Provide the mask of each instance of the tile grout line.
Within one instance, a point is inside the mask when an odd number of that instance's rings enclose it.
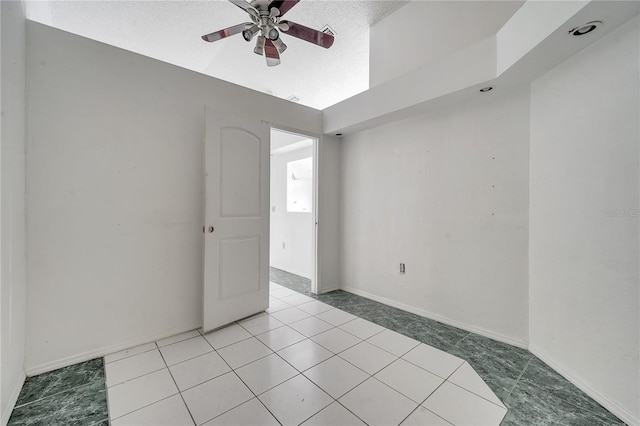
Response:
[[[278,423],[282,426],[282,424],[277,418],[262,401],[258,397],[255,393],[245,382],[239,375],[236,371],[227,361],[222,355],[218,354],[220,357],[227,365],[236,376],[243,384],[254,396],[271,415]],[[206,421],[208,422],[238,407],[243,404],[251,400],[249,400],[235,406],[224,412],[219,414],[213,418]],[[211,343],[206,339],[205,339],[210,346],[217,352]],[[254,361],[254,362],[267,357],[265,356]],[[272,354],[270,354],[266,356],[269,356]],[[244,365],[249,365],[249,363]],[[242,368],[241,366],[237,368]],[[244,339],[247,340],[249,339]],[[274,353],[276,352],[271,352]],[[186,406],[186,401],[185,404]]]
[[[123,351],[119,351],[111,354],[108,354],[103,357],[104,361],[104,366],[120,361],[145,353],[152,351],[158,348],[157,347],[150,349],[137,353],[130,355],[125,356],[116,360],[108,361],[106,361],[106,357],[117,353],[121,352]],[[156,344],[154,340],[153,342],[149,342],[138,345],[135,347],[139,346],[148,345],[152,343]],[[125,351],[130,349],[134,348],[129,348],[129,349],[125,349]]]
[[[39,398],[20,405],[16,405],[13,410],[20,408],[26,407],[37,402],[44,401],[54,397],[59,396],[65,393],[81,388],[91,385],[94,382],[89,382],[91,383],[86,383],[79,385],[74,386],[56,393]],[[106,375],[103,379],[105,386],[106,391]],[[47,374],[46,372],[41,374]],[[104,365],[103,368],[104,370]]]
[[[515,381],[514,385],[512,386],[504,400],[505,401],[502,401],[506,408],[506,404],[512,393],[515,389],[519,383],[522,377],[528,368],[532,360],[532,358],[530,358],[525,365],[525,366]]]
[[[168,372],[174,383],[182,401],[189,414],[190,417],[193,422],[194,426],[195,425],[197,424],[190,409],[189,408],[176,381],[162,352],[160,348],[156,340],[155,344],[159,351]]]
[[[442,381],[442,383],[435,388],[421,403],[418,403],[418,407],[412,411],[409,415],[402,420],[403,422],[414,412],[420,407],[422,407],[426,409],[449,423],[453,425],[453,423],[436,413],[434,413],[423,405],[444,383],[448,382],[448,379],[457,371],[463,366],[466,361],[465,361],[459,366]]]

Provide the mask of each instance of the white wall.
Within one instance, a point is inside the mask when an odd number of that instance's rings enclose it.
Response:
[[[1,165],[0,187],[1,199],[0,255],[1,285],[0,293],[1,307],[0,396],[1,424],[6,424],[16,400],[24,379],[24,359],[26,315],[25,216],[25,85],[26,37],[23,4],[18,1],[1,1],[0,6],[1,22],[0,49],[1,53],[0,84],[1,113],[0,117]]]
[[[639,162],[640,84],[639,79],[640,21],[636,18],[533,82],[531,107],[530,220],[530,337],[532,350],[630,424],[640,424],[639,296]]]
[[[417,1],[410,2],[371,27],[370,32],[370,46],[369,79],[371,88],[431,62],[437,61],[457,50],[490,36],[494,35],[524,2],[518,1]]]
[[[318,134],[321,128],[321,112],[281,100],[103,44],[30,22],[28,26],[28,84],[29,126],[27,163],[28,271],[29,287],[26,368],[31,373],[50,369],[201,325],[203,172],[202,161],[203,111],[205,105],[260,118],[288,128]]]
[[[312,243],[314,226],[312,212],[287,212],[287,162],[313,157],[313,147],[309,147],[282,154],[271,154],[271,183],[270,250],[270,266],[283,270],[311,279],[313,272],[313,247]],[[272,137],[278,133],[272,132]]]
[[[317,245],[318,249],[317,270],[319,285],[319,292],[327,292],[339,288],[340,278],[339,272],[340,268],[340,212],[339,208],[340,192],[340,140],[334,136],[324,135],[319,142],[318,151],[318,218]]]
[[[422,314],[518,345],[527,346],[527,286],[529,93],[528,86],[502,91],[496,90],[485,95],[479,93],[473,101],[345,137],[341,143],[341,259],[340,280],[342,288],[374,297]],[[399,275],[399,262],[406,263],[406,275]]]

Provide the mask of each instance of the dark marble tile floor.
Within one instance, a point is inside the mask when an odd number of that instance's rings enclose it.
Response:
[[[19,396],[16,405],[8,422],[8,426],[63,426],[108,426],[108,414],[103,359],[98,358],[92,360],[56,370],[51,372],[27,378]]]
[[[624,425],[624,423],[528,351],[413,314],[369,299],[339,290],[319,295],[310,293],[310,280],[271,267],[270,279],[274,282],[380,325],[467,360],[506,406],[509,410],[502,422],[503,426],[560,426],[564,425],[597,426]]]

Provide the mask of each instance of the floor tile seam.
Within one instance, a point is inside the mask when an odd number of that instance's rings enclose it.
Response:
[[[194,421],[195,426],[203,425],[231,411],[247,402],[248,402],[254,398],[257,398],[254,393],[254,396],[237,404],[226,410],[218,414],[211,418],[206,419],[202,423],[198,423]],[[187,405],[187,408],[190,414],[192,414],[190,410]],[[253,393],[250,388],[249,390],[253,395]],[[246,384],[242,383],[246,386]]]
[[[106,404],[108,420],[108,425],[110,426],[111,424],[111,409],[109,395],[109,389],[108,389],[105,384],[106,400]]]
[[[314,334],[310,335],[309,336],[299,331],[294,329],[294,330],[302,335],[307,339],[311,339],[311,338],[319,335],[325,332],[327,332],[337,327],[332,326],[331,328],[324,330]]]
[[[461,367],[464,363],[464,362],[468,362],[466,360],[462,360],[463,362],[450,374],[445,378],[435,372],[429,370],[415,363],[408,359],[404,358],[402,358],[406,355],[406,354],[402,357],[398,357],[398,359],[401,359],[407,362],[416,367],[420,368],[420,369],[436,376],[437,377],[444,379],[445,381]],[[447,354],[450,355],[452,354]]]
[[[188,391],[203,384],[208,382],[219,378],[222,376],[234,371],[234,370],[229,367],[230,369],[207,379],[196,384],[183,389],[180,389],[171,370],[169,368],[169,371],[173,378],[177,388],[180,393]]]
[[[118,383],[111,384],[107,384],[106,379],[105,382],[105,386],[106,388],[110,388],[116,386],[121,385],[130,381],[146,376],[150,374],[155,373],[164,369],[168,369],[166,363],[163,358],[163,360],[164,366],[151,371],[132,377],[125,379],[127,380],[116,382]]]
[[[273,352],[277,355],[285,362],[293,368],[300,374],[305,374],[303,373],[327,360],[332,358],[332,357],[337,355],[328,349],[323,347],[323,349],[324,349],[333,354],[333,355],[303,370],[301,370],[296,367],[288,361],[280,354],[277,352]],[[310,339],[306,339],[307,340],[311,340],[312,342],[314,341]],[[315,343],[319,345],[317,342],[313,342]]]
[[[486,401],[491,402],[469,390],[449,381],[449,380],[455,373],[457,371],[463,366],[466,361],[465,361],[457,368],[432,392],[430,394],[423,402],[418,405],[421,406],[437,415],[438,417],[442,418],[453,425],[456,425],[453,421],[446,418],[430,410],[426,407],[424,405],[427,401],[438,389],[444,385],[444,383],[449,383],[458,387],[479,397],[486,400]],[[505,409],[505,416],[508,411],[508,408],[499,406],[494,403],[492,403],[494,406]]]
[[[516,379],[514,384],[509,391],[503,402],[506,406],[506,404],[512,393],[518,385],[523,376],[528,368],[531,362],[530,358],[525,365],[525,366],[519,375]]]
[[[417,409],[421,406],[421,403],[417,402],[403,393],[397,389],[375,377],[375,375],[371,375],[371,376],[349,391],[350,392],[370,379],[374,379],[375,380],[384,386],[394,391],[410,401],[412,403],[416,404],[416,408],[415,406],[398,424],[399,425],[410,415]],[[344,397],[348,392],[344,394],[339,398]]]
[[[250,330],[250,329],[240,324],[241,328],[242,327],[253,336],[258,336],[256,335],[262,334],[269,331],[274,330],[283,326],[287,325],[287,324],[279,320],[278,320],[281,324],[276,326],[272,328],[266,329],[268,330],[257,332],[256,330],[255,332]],[[278,319],[274,317],[274,319],[276,319],[277,320]]]
[[[242,378],[235,370],[233,371],[237,373],[236,374],[245,385],[254,395],[257,398],[292,379],[303,374],[297,370],[296,369],[296,374],[264,390],[258,393],[252,389],[251,388]]]
[[[383,367],[377,370],[373,373],[370,373],[357,366],[339,354],[334,355],[337,356],[341,358],[342,360],[347,362],[357,368],[363,371],[370,376],[373,377],[387,367],[401,358],[393,356],[396,358],[395,359],[389,363],[384,365]],[[341,352],[341,354],[345,352],[346,350]]]
[[[343,361],[346,362],[357,369],[361,371],[369,376],[363,382],[367,380],[368,380],[368,378],[372,377],[380,371],[382,370],[382,369],[373,374],[371,374],[356,365],[348,360],[342,357],[338,354],[333,355],[339,358]],[[383,369],[387,367],[387,366],[391,364],[387,364]],[[344,352],[343,350],[341,353]]]
[[[202,334],[197,336],[193,336],[189,338],[176,342],[166,345],[160,346],[157,341],[154,342],[159,351],[161,351],[162,348],[166,348],[182,343],[187,342],[187,341],[196,339],[203,338]]]
[[[323,410],[337,400],[330,395],[323,389],[310,379],[302,372],[296,369],[299,373],[284,381],[270,389],[256,396],[256,397],[278,422],[282,425],[282,423],[273,412],[271,412],[263,401],[260,397],[265,394],[270,390],[274,389],[275,387],[280,386],[300,376],[308,380],[330,398],[333,401],[328,404],[307,418],[302,421],[298,423],[299,425],[303,423]],[[292,366],[294,369],[296,368]]]
[[[466,361],[459,366],[442,381],[425,399],[425,400],[418,404],[424,406],[424,403],[441,387],[446,383],[451,376],[463,366]],[[436,374],[436,376],[442,378],[442,377]],[[453,425],[453,422],[449,422],[452,423]],[[434,374],[436,373],[431,373]]]
[[[244,367],[269,356],[273,354],[277,354],[278,353],[272,350],[267,346],[263,343],[258,340],[258,341],[266,347],[266,348],[271,352],[267,354],[259,357],[251,361],[238,366],[234,368],[232,367],[230,368],[234,371],[236,370]],[[221,358],[226,362],[228,363],[226,359],[220,354]]]
[[[435,416],[441,419],[445,422],[452,426],[456,426],[455,425],[434,412],[425,407],[421,404],[417,404],[419,405],[405,417],[398,425],[402,425],[404,421],[405,421],[414,413],[420,408],[422,408],[426,410]]]
[[[338,352],[335,352],[331,349],[327,347],[321,343],[314,340],[312,339],[314,338],[309,338],[309,340],[311,340],[322,347],[335,355],[337,355],[351,348],[364,341],[365,340],[359,339],[360,341]],[[314,337],[318,336],[317,334],[316,336],[312,336]]]
[[[364,338],[360,337],[353,333],[341,328],[341,325],[340,327],[336,327],[344,331],[362,340],[363,341],[365,341],[383,332],[385,330],[384,329],[368,337]],[[355,318],[357,319],[351,320],[354,321],[360,319],[367,321],[369,321],[365,319],[360,317]]]
[[[361,421],[366,425],[370,425],[355,413],[347,407],[340,401],[337,398],[335,402],[342,406],[345,409]],[[346,393],[345,394],[346,396]]]
[[[477,393],[458,384],[447,380],[445,381],[447,382],[476,396],[486,401],[499,408],[506,410],[508,410],[509,409],[505,406],[501,406],[492,401]]]
[[[598,412],[586,407],[579,406],[566,398],[561,396],[553,395],[553,397],[559,400],[566,404],[576,408],[576,411],[586,411],[593,415],[601,418],[605,417],[602,412]],[[587,395],[589,400],[601,406],[604,411],[614,417],[620,422],[624,425],[624,422],[618,418],[615,414],[611,412],[596,401],[592,398]],[[526,382],[526,384],[530,385],[539,390],[546,393],[547,392],[543,387],[532,382]],[[517,384],[521,384],[519,380]],[[514,387],[515,390],[515,384]]]
[[[193,356],[183,359],[180,361],[169,365],[166,361],[166,358],[165,360],[165,364],[166,364],[168,368],[181,364],[185,362],[190,361],[201,356],[208,354],[212,352],[218,352],[214,349],[213,349],[206,352]]]
[[[109,415],[110,422],[121,418],[131,414],[139,411],[157,403],[163,401],[179,394],[179,391],[175,391],[177,392],[172,394],[144,405],[133,410],[127,412],[116,417],[112,417],[110,412]]]
[[[270,331],[276,330],[285,326],[289,324],[287,324],[285,323],[279,320],[277,320],[283,323],[275,327],[267,329],[268,330],[258,332],[256,331],[254,332],[245,327],[241,326],[243,328],[254,337],[255,337]]]
[[[391,352],[372,342],[368,342],[371,344],[391,354],[400,358],[401,358],[410,352],[421,344],[423,343],[415,339],[412,339],[417,341],[419,343],[408,350],[399,355],[392,353]],[[373,336],[363,341],[367,341],[374,337],[375,337],[375,335]],[[392,331],[394,330],[387,329],[387,330]]]
[[[320,317],[319,316],[327,313],[333,310],[339,310],[339,311],[347,313],[347,312],[340,309],[339,308],[331,307],[332,308],[325,311],[320,312],[316,314],[312,314],[312,316],[316,317]],[[317,318],[327,322],[329,322],[321,318]],[[345,322],[345,323],[350,321],[352,320],[349,320]],[[340,323],[342,324],[338,324],[341,325],[344,323]],[[338,326],[339,325],[334,325],[334,326]],[[348,314],[351,315],[353,314]]]
[[[106,390],[106,377],[100,377],[88,383],[85,383],[68,388],[62,391],[33,400],[14,407],[14,410],[20,408],[33,404],[37,402],[46,400],[52,398],[79,388],[86,387],[92,385],[96,382],[101,380],[105,385]]]
[[[197,334],[199,335],[189,337],[167,344],[160,346],[158,342],[161,340],[165,340],[170,338],[174,336],[170,336],[164,339],[160,339],[155,341],[156,345],[158,348],[162,348],[174,345],[174,344],[181,343],[185,341],[200,337],[202,337],[202,333]],[[199,333],[199,328],[191,330],[190,330],[180,334],[184,334],[189,333],[193,331],[198,331]]]
[[[294,324],[302,321],[307,320],[310,318],[313,318],[323,322],[324,323],[333,327],[331,328],[336,327],[326,321],[322,320],[321,318],[317,318],[316,315],[308,313],[309,312],[303,311],[304,312],[308,314],[309,316],[293,322],[287,325],[289,325]]]
[[[125,356],[125,357],[110,361],[106,361],[106,359],[104,359],[104,365],[110,364],[139,355],[158,349],[158,347],[155,341],[149,341],[151,342],[144,343],[140,345],[136,345],[139,346],[147,345],[153,343],[154,343],[156,347],[148,350],[130,355]],[[102,358],[107,358],[105,357],[113,354],[109,354]],[[132,349],[134,348],[129,348]]]
[[[106,420],[108,423],[109,425],[109,417],[106,417],[89,424],[91,425],[88,426],[93,426],[97,425],[102,422]]]
[[[185,400],[181,390],[179,386],[178,385],[173,373],[170,368],[166,361],[161,351],[160,354],[162,358],[165,363],[166,367],[178,393],[185,406],[194,425],[196,425],[197,424],[194,417]],[[159,347],[157,340],[156,343],[156,347],[157,345],[159,350]]]
[[[424,405],[430,397],[434,395],[447,381],[447,379],[445,379],[441,384],[436,387],[425,399],[425,400],[421,402],[418,406],[419,407],[421,406],[431,412],[432,412],[449,423],[453,425],[456,425],[453,421],[446,418],[430,410]]]
[[[244,381],[235,370],[227,361],[222,355],[218,354],[230,370],[227,372],[214,378],[212,378],[188,389],[192,389],[203,384],[216,379],[223,375],[233,373],[240,381],[253,395],[254,399],[258,397],[253,391]],[[222,415],[251,400],[251,398],[217,415],[210,419],[204,421],[202,424],[206,423]],[[194,418],[188,405],[182,393],[178,387],[179,392],[192,419],[194,423],[194,425],[198,425]]]
[[[275,353],[282,350],[294,345],[302,342],[305,340],[312,340],[308,337],[307,337],[301,333],[289,327],[291,330],[303,336],[303,339],[292,343],[285,346],[276,350],[275,350],[257,337],[272,331],[272,330],[266,332],[261,334],[261,335],[253,336],[257,339]],[[284,327],[279,327],[282,328]]]
[[[399,389],[396,389],[394,386],[383,381],[379,378],[375,376],[380,373],[382,369],[375,374],[371,376],[371,377],[387,387],[402,395],[403,396],[419,406],[430,396],[431,396],[435,390],[429,393],[429,395],[424,399],[420,402],[415,400],[411,397],[407,395]]]
[[[335,399],[329,395],[330,398],[332,398],[332,401],[328,404],[322,407],[322,408],[315,412],[311,415],[298,423],[298,425],[302,425],[313,417],[318,414],[331,405],[335,402],[337,402],[336,399]]]
[[[373,376],[372,376],[367,373],[363,371],[363,373],[367,375],[367,377],[363,380],[357,384],[350,388],[339,396],[334,398],[331,394],[330,396],[336,400],[336,401],[341,398],[345,395],[350,392],[357,387]],[[320,385],[321,384],[316,383],[312,378],[308,376],[303,372],[304,373],[300,373],[303,375],[309,380],[328,394],[328,392],[323,389]],[[320,363],[315,366],[304,371],[307,372],[311,369],[319,365]],[[332,357],[324,361],[327,361],[334,357]],[[363,370],[357,369],[361,371]],[[353,366],[356,368],[358,367]]]
[[[243,339],[237,341],[218,348],[215,348],[212,343],[208,341],[206,337],[205,338],[212,348],[216,351],[226,348],[233,345],[255,337],[256,336],[252,335],[251,336],[243,338]]]

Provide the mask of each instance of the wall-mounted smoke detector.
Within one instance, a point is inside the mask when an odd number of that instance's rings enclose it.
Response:
[[[574,28],[569,31],[569,34],[575,36],[580,36],[585,35],[592,32],[598,28],[603,23],[600,21],[592,21],[587,23],[580,26]]]
[[[300,100],[301,99],[294,95],[292,95],[285,99],[287,100],[296,103],[298,103]]]
[[[335,30],[334,30],[328,25],[326,25],[322,27],[320,31],[326,34],[333,36],[337,35],[336,34]]]

